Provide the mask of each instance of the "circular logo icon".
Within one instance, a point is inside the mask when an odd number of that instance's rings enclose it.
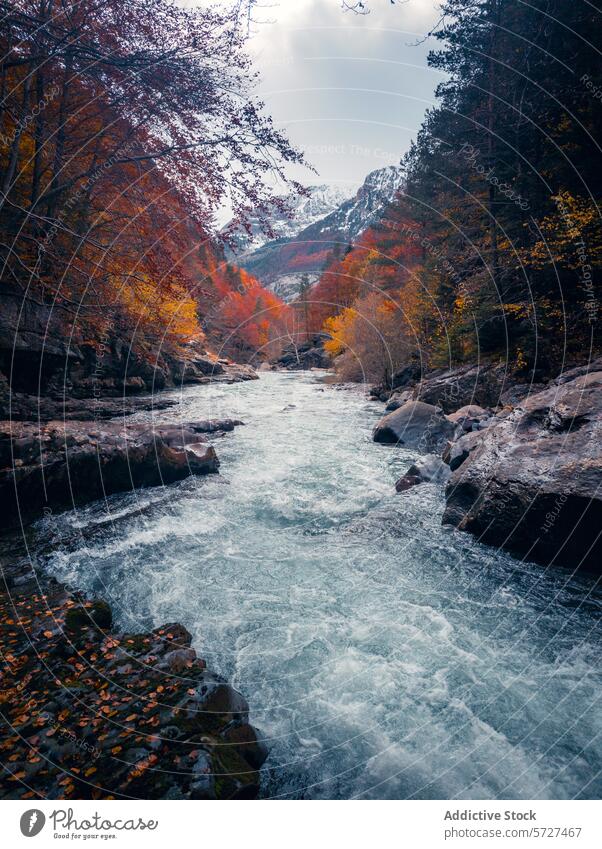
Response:
[[[45,815],[41,810],[35,809],[30,809],[23,813],[20,819],[20,828],[23,835],[28,837],[32,837],[38,835],[44,827],[45,821]]]

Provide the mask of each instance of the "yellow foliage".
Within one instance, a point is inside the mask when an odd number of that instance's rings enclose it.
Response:
[[[565,190],[552,197],[557,209],[557,213],[545,217],[538,225],[543,237],[534,244],[531,249],[522,252],[522,257],[525,262],[537,268],[543,268],[552,262],[561,263],[572,270],[582,265],[586,254],[588,263],[599,263],[602,259],[602,233],[599,220],[599,213],[595,202],[590,198],[575,197]]]
[[[327,353],[334,357],[343,352],[346,346],[345,336],[353,324],[356,317],[356,311],[352,308],[345,308],[339,315],[330,317],[324,322],[324,332],[329,334],[330,338],[324,343],[324,347]]]
[[[153,324],[163,343],[181,345],[192,340],[201,338],[202,334],[197,315],[197,307],[195,302],[182,286],[171,286],[168,293],[152,282],[144,280],[136,280],[128,287],[121,287],[121,298],[126,311],[137,321],[143,321],[146,327]]]

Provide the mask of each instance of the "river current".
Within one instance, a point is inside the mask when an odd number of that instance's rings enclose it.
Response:
[[[284,798],[599,798],[602,794],[602,684],[599,661],[600,596],[591,578],[572,576],[570,570],[547,570],[482,545],[471,537],[441,525],[444,500],[442,489],[426,483],[398,496],[393,484],[416,457],[408,450],[373,444],[370,431],[384,408],[358,392],[322,384],[319,374],[267,373],[252,383],[190,387],[177,394],[179,407],[155,414],[156,421],[186,421],[214,417],[236,417],[247,424],[215,442],[222,465],[219,477],[191,478],[177,485],[129,493],[38,523],[33,532],[39,559],[57,578],[111,602],[118,625],[136,632],[177,620],[189,628],[198,654],[242,692],[250,703],[251,720],[267,740],[271,753],[262,773],[262,796]]]

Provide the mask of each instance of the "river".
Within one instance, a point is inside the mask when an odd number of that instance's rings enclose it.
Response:
[[[270,755],[263,772],[262,796],[284,798],[589,798],[602,796],[599,631],[601,600],[589,578],[522,562],[442,525],[443,492],[428,483],[396,496],[393,483],[415,458],[411,451],[374,444],[369,434],[383,407],[358,392],[324,385],[316,374],[265,373],[258,382],[186,388],[178,407],[156,415],[161,422],[235,416],[247,424],[215,442],[222,465],[220,476],[189,479],[177,485],[128,493],[36,524],[34,534],[39,560],[59,579],[110,601],[119,625],[138,632],[175,620],[189,628],[199,654],[248,698],[252,721],[268,741]]]

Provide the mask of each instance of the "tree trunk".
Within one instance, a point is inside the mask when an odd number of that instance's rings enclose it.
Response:
[[[494,88],[496,81],[495,49],[499,23],[499,13],[498,0],[491,0],[491,27],[492,33],[490,46],[488,84],[489,89],[488,104],[488,154],[489,168],[493,170],[496,164],[496,144],[495,129],[496,131]],[[495,289],[498,290],[498,275],[499,259],[498,236],[498,225],[496,213],[496,188],[491,179],[489,181],[488,206],[490,218],[491,266],[491,274]]]
[[[45,60],[41,60],[38,64],[36,75],[36,103],[39,111],[36,119],[34,131],[34,154],[30,200],[32,210],[39,198],[42,166],[42,154],[44,138],[45,116],[45,110],[46,106],[42,107],[44,95],[45,79],[43,67]],[[40,0],[39,11],[39,18],[43,21],[48,21],[52,8],[52,0],[46,5],[46,0]],[[41,31],[42,40],[44,28],[42,26]]]
[[[3,180],[0,201],[0,210],[2,209],[12,186],[13,180],[17,165],[20,145],[20,141],[24,126],[24,122],[22,119],[16,126],[15,131],[15,135],[12,142],[9,155],[7,168]],[[28,71],[23,84],[23,103],[22,105],[23,117],[26,115],[29,104],[29,96],[31,85],[31,75]]]
[[[73,62],[73,54],[71,49],[66,50],[64,75],[58,119],[58,125],[55,148],[52,176],[49,184],[49,188],[56,189],[59,180],[63,162],[63,156],[66,137],[66,123],[68,119],[67,107]],[[58,202],[59,194],[55,192],[48,201],[47,208],[47,217],[52,218],[55,213]]]

